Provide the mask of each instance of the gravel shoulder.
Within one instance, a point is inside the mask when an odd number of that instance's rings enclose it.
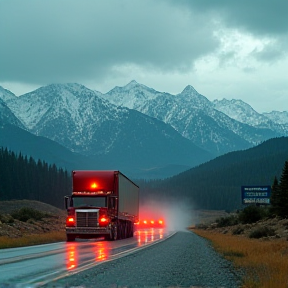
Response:
[[[109,287],[113,288],[128,287],[213,287],[225,287],[234,288],[241,286],[241,273],[233,268],[232,263],[224,259],[213,249],[208,241],[198,236],[192,232],[179,232],[167,240],[125,257],[96,266],[90,269],[46,285],[45,287],[69,287],[86,288],[90,287],[105,288]]]

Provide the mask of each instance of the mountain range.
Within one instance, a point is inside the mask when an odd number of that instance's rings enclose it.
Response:
[[[11,92],[0,87],[0,145],[16,151],[33,156],[69,169],[115,169],[137,178],[161,178],[170,176],[210,160],[219,155],[252,147],[268,139],[287,135],[288,119],[288,112],[275,112],[260,114],[247,104],[239,100],[210,101],[191,86],[187,86],[180,94],[175,95],[160,92],[134,81],[123,87],[116,87],[105,94],[91,90],[80,84],[52,84],[17,97]]]

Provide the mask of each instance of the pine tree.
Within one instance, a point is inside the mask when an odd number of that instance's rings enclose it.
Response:
[[[271,206],[270,211],[272,215],[278,215],[279,213],[279,197],[280,199],[279,193],[280,189],[279,188],[279,183],[277,178],[275,175],[274,181],[271,188],[271,196],[270,200]]]
[[[288,217],[288,161],[285,161],[285,163],[280,180],[279,187],[279,204],[278,202],[279,210],[279,216],[284,218],[287,217]]]

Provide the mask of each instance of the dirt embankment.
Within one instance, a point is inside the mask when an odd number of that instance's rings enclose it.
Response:
[[[26,200],[15,200],[13,201],[0,201],[0,236],[7,236],[12,238],[21,237],[25,235],[34,234],[41,234],[46,232],[57,231],[65,231],[65,227],[66,211],[57,208],[48,204],[43,203],[38,201]],[[24,207],[33,209],[41,212],[47,215],[40,220],[30,219],[26,221],[21,221],[16,219],[12,216],[14,212],[19,210]]]

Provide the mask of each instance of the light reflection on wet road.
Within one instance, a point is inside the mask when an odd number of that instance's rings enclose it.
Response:
[[[53,244],[19,248],[11,249],[4,249],[0,250],[0,284],[7,283],[23,285],[18,287],[35,287],[44,281],[72,273],[86,269],[102,262],[114,259],[138,249],[145,247],[145,245],[155,243],[166,238],[172,233],[164,230],[166,229],[150,229],[142,230],[140,229],[134,233],[135,237],[116,241],[103,241],[103,239],[98,239],[84,240],[78,239],[74,242],[64,243],[57,243]]]

